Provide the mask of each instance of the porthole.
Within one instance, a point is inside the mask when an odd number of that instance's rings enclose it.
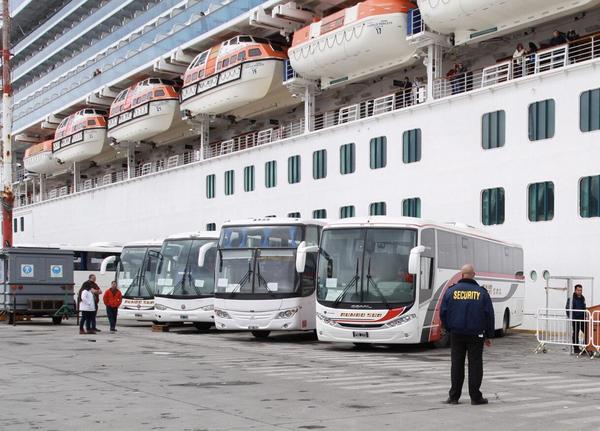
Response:
[[[544,279],[544,280],[548,281],[550,278],[550,272],[548,270],[544,270],[542,275]]]
[[[537,279],[537,272],[534,270],[533,269],[530,273],[530,277],[532,281],[536,281]]]

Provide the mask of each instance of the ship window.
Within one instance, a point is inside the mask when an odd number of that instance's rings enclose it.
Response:
[[[341,219],[353,217],[355,216],[355,207],[351,205],[349,206],[344,206],[340,208],[340,217]]]
[[[206,195],[207,199],[210,199],[215,198],[215,176],[216,175],[212,174],[206,176]]]
[[[243,51],[238,54],[238,61],[244,61],[246,57],[246,55],[245,51]]]
[[[229,170],[225,172],[225,185],[224,189],[225,195],[230,195],[234,194],[234,170]]]
[[[403,210],[402,211],[402,215],[406,217],[421,217],[421,199],[417,197],[418,198],[412,198],[404,199],[402,203]]]
[[[222,62],[222,68],[224,68],[228,66],[229,64],[229,59],[227,58],[228,59],[224,59]]]
[[[165,91],[161,89],[154,91],[154,97],[164,97],[165,95]]]
[[[417,162],[421,160],[421,129],[412,129],[414,130],[405,131],[403,134],[403,163],[410,163]]]
[[[92,109],[85,109],[85,112],[83,113],[88,114],[94,114],[94,110]]]
[[[120,102],[124,100],[128,92],[128,90],[123,90],[118,96],[115,102]]]
[[[503,224],[505,220],[505,192],[504,188],[483,189],[482,196],[482,223],[485,225],[494,225]]]
[[[295,155],[288,158],[288,183],[291,184],[299,183],[301,179],[301,160],[299,155]]]
[[[216,223],[208,223],[206,226],[206,230],[209,231],[216,231]]]
[[[149,84],[161,84],[161,80],[157,78],[153,78],[149,79]]]
[[[249,192],[254,190],[254,166],[252,165],[250,166],[246,166],[244,169],[244,190],[245,192]]]
[[[327,152],[323,149],[324,150],[313,151],[313,179],[324,179],[327,175]]]
[[[17,218],[14,218],[13,221],[13,229],[14,233],[18,232],[18,222]]]
[[[485,149],[489,149],[503,147],[505,143],[505,111],[503,110],[496,111],[484,114],[482,118],[482,147]]]
[[[340,146],[340,172],[342,175],[354,173],[355,169],[355,143],[343,144],[345,145]]]
[[[386,155],[387,139],[385,136],[373,138],[370,141],[370,169],[377,169],[382,168],[386,166],[387,157]]]
[[[252,42],[252,38],[248,36],[240,36],[238,40],[240,41],[238,42],[246,42],[244,43]]]
[[[273,160],[265,163],[265,187],[270,188],[271,188],[275,187],[277,182],[276,173],[276,161]]]
[[[248,56],[251,57],[256,57],[261,55],[262,53],[260,49],[258,48],[253,48],[248,51]]]
[[[60,123],[58,127],[61,128],[65,126],[67,122],[68,119],[66,118],[64,119],[63,119]]]
[[[237,59],[237,55],[234,55],[230,57],[230,62],[231,64],[235,63]]]
[[[387,211],[386,204],[386,202],[374,202],[369,205],[369,215],[373,216],[382,215],[386,215]]]
[[[535,102],[529,105],[529,137],[530,141],[542,140],[552,138],[555,132],[555,101],[552,99],[548,99],[543,101]]]
[[[553,182],[542,182],[529,185],[528,192],[528,203],[529,201],[528,216],[529,220],[534,222],[541,221],[548,221],[553,219],[554,213],[554,186]]]
[[[89,119],[91,120],[87,120],[87,125],[90,126],[94,126],[96,125],[96,121],[93,119]]]
[[[204,63],[208,55],[208,52],[206,51],[197,56],[196,58],[190,67],[191,68],[189,69],[194,68],[203,63]]]
[[[327,213],[326,209],[317,209],[312,212],[313,219],[323,219],[327,218]]]
[[[590,90],[582,93],[580,97],[580,130],[583,132],[589,132],[591,131],[600,130],[600,88],[598,89]]]
[[[292,218],[301,218],[301,213],[299,212],[291,212],[287,214],[287,217]]]
[[[580,180],[580,215],[585,218],[600,217],[600,175],[592,176],[585,177]]]

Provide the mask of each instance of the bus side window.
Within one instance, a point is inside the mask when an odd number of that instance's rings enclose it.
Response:
[[[419,302],[421,303],[432,298],[434,282],[434,261],[436,253],[436,237],[434,229],[424,229],[421,233],[421,245],[425,246],[426,248],[425,252],[421,255],[421,261],[419,279]]]
[[[87,269],[86,262],[86,253],[81,251],[74,251],[74,270],[77,271],[84,271]]]
[[[106,270],[109,271],[116,271],[116,259],[115,262],[108,264]],[[101,262],[107,257],[115,255],[115,253],[101,253]]]

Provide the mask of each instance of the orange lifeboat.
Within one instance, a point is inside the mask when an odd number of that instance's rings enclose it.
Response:
[[[70,115],[61,122],[56,130],[52,149],[54,157],[64,163],[69,162],[76,162],[88,159],[101,153],[106,142],[107,133],[106,126],[106,112],[101,110],[89,108],[85,108]]]
[[[169,130],[179,112],[179,96],[173,81],[159,78],[148,78],[131,86],[120,93],[111,105],[108,122],[108,137],[119,142],[126,141],[139,141],[147,139]]]
[[[288,52],[291,65],[300,76],[309,79],[320,79],[322,88],[326,88],[336,84],[345,83],[387,71],[412,61],[416,50],[407,40],[407,12],[416,7],[412,1],[404,0],[367,0],[328,16],[299,30],[294,33],[292,45]]]
[[[181,110],[192,116],[200,114],[218,114],[227,113],[241,117],[249,117],[296,103],[289,92],[283,85],[283,65],[287,57],[286,48],[266,39],[245,35],[239,35],[199,54],[189,66],[184,75],[184,84],[181,94]]]
[[[60,169],[60,164],[58,160],[53,157],[52,148],[53,140],[48,140],[33,145],[26,149],[23,160],[24,162],[24,167],[27,171],[42,174],[48,174],[56,171]]]

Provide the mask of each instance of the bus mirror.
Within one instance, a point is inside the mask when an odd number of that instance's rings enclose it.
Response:
[[[303,273],[305,269],[306,259],[307,253],[315,252],[319,252],[319,247],[315,245],[313,246],[307,246],[305,241],[302,241],[299,245],[297,249],[296,262],[296,271],[299,273]]]
[[[425,252],[426,247],[422,246],[417,246],[411,249],[409,257],[408,266],[408,271],[410,274],[417,275],[419,274],[420,264],[420,260],[421,254]]]
[[[116,257],[118,256],[112,255],[103,259],[103,260],[101,263],[100,272],[101,274],[105,274],[107,270],[108,265],[112,264],[116,261]]]
[[[210,249],[216,247],[216,242],[209,242],[200,247],[198,257],[198,267],[204,267],[206,255]]]

